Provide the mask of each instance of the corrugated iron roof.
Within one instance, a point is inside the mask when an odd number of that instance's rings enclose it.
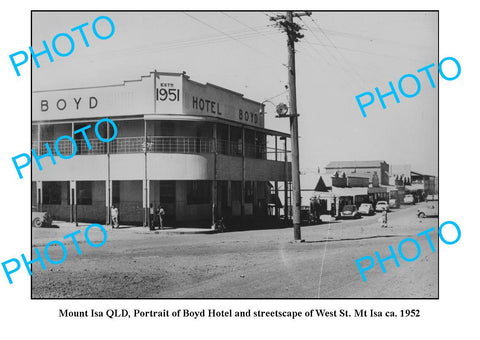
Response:
[[[386,163],[385,161],[379,160],[375,160],[373,161],[333,161],[328,164],[324,167],[327,169],[332,168],[356,168],[375,167],[380,167],[382,163]]]

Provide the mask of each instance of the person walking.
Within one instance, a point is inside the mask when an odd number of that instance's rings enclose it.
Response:
[[[111,211],[112,225],[112,229],[115,228],[119,228],[118,215],[118,208],[117,208],[113,205],[112,204]]]
[[[154,203],[150,203],[149,212],[149,219],[148,223],[150,231],[155,229],[154,224],[154,216],[155,210],[153,204]]]
[[[156,229],[160,227],[159,218],[159,213],[160,207],[159,205],[155,205],[154,214],[153,219],[154,217],[154,221],[153,223],[154,229]]]
[[[160,205],[158,211],[158,217],[160,229],[163,230],[164,228],[164,220],[165,212],[164,208]]]
[[[382,214],[382,228],[388,228],[388,216],[387,209],[383,209]]]

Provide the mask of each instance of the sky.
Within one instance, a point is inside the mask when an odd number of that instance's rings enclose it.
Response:
[[[411,164],[412,170],[438,176],[438,12],[315,12],[311,15],[295,19],[303,28],[304,37],[296,46],[297,102],[299,117],[300,169],[306,172],[322,169],[329,161],[344,160],[384,160],[391,164]],[[56,57],[52,64],[44,56],[39,69],[33,66],[32,91],[113,84],[135,79],[154,70],[169,72],[186,72],[193,80],[203,83],[208,82],[242,93],[248,98],[260,102],[269,99],[275,104],[288,102],[285,86],[287,82],[287,50],[285,34],[274,27],[268,17],[283,13],[273,12],[34,12],[32,26],[32,47],[40,50],[42,39],[50,43],[53,37],[85,22],[90,23],[85,29],[90,45],[87,49],[78,36],[73,35],[76,43],[74,52],[69,57]],[[421,89],[418,95],[408,99],[399,93],[400,104],[391,96],[385,98],[387,108],[383,110],[376,97],[374,104],[366,108],[367,118],[363,117],[354,96],[379,88],[382,93],[389,92],[388,82],[392,81],[398,93],[398,81],[404,74],[414,74],[421,80]],[[115,24],[115,32],[111,39],[103,40],[95,38],[90,28],[93,20],[101,15],[108,15]],[[289,120],[275,118],[274,105],[266,103],[265,128],[289,132]],[[436,87],[432,89],[425,74],[416,71],[435,62],[432,74]],[[405,92],[416,92],[411,79],[404,82]],[[108,27],[99,25],[100,32],[108,32]]]

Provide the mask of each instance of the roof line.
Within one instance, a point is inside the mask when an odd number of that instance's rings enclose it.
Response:
[[[150,78],[154,72],[153,71],[148,75],[144,75],[140,76],[140,79],[128,80],[124,80],[122,84],[115,84],[105,85],[91,86],[72,88],[63,88],[46,90],[42,90],[32,91],[32,93],[37,93],[52,92],[59,91],[72,90],[93,89],[97,88],[114,87],[126,86],[126,83],[133,82],[138,82],[143,81],[144,78]]]

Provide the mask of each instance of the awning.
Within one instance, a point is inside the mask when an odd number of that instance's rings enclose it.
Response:
[[[398,190],[396,188],[392,187],[372,187],[367,189],[369,194],[382,193],[386,193],[390,191],[388,189]]]
[[[407,185],[406,184],[405,189],[410,191],[414,191],[423,190],[425,189],[425,185],[422,183],[413,183],[415,184]]]
[[[368,195],[369,191],[368,193],[369,188],[367,187],[358,187],[346,188],[332,187],[332,193],[336,196],[353,196]]]

